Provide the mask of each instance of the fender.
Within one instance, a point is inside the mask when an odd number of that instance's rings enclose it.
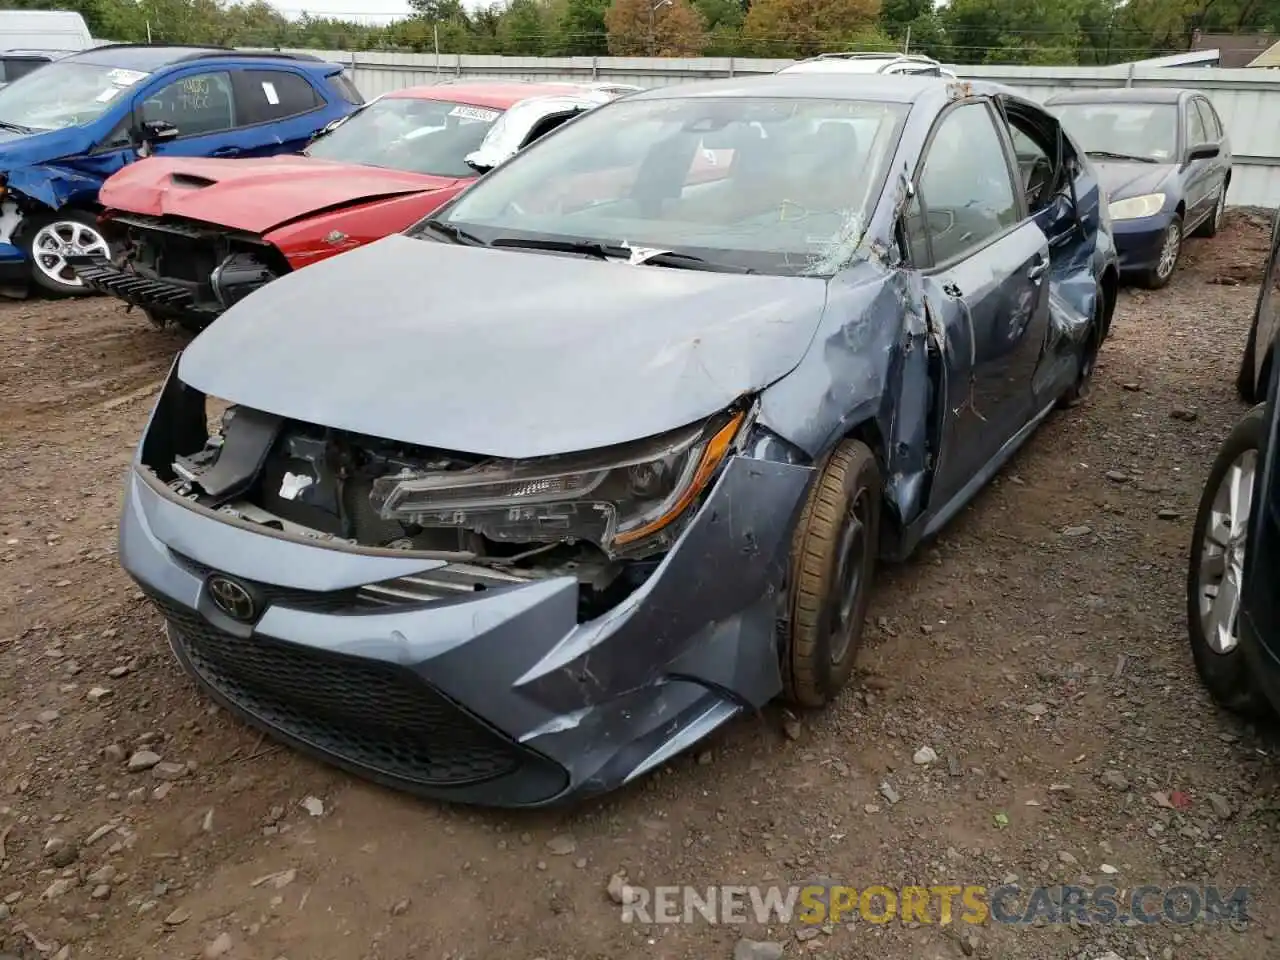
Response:
[[[88,204],[96,205],[96,199],[102,180],[100,176],[84,174],[69,168],[52,164],[39,164],[15,168],[8,173],[7,184],[10,190],[39,203],[52,210],[56,210],[71,204],[83,205]]]

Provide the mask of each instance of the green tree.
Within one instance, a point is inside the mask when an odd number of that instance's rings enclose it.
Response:
[[[546,28],[543,16],[543,10],[536,0],[511,0],[499,20],[498,35],[501,53],[508,55],[535,56],[542,54],[546,45]]]
[[[607,30],[605,16],[609,6],[609,0],[568,0],[560,23],[561,45],[564,55],[575,56],[608,56]]]

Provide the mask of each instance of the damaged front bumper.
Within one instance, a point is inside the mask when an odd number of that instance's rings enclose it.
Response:
[[[541,806],[611,790],[654,768],[743,710],[761,707],[782,689],[775,638],[792,529],[812,478],[811,467],[740,456],[730,458],[687,527],[652,575],[622,602],[594,619],[578,623],[578,582],[560,577],[372,612],[346,605],[347,590],[447,568],[444,560],[310,543],[253,532],[179,499],[138,462],[130,473],[120,537],[120,562],[166,617],[172,646],[182,664],[221,704],[299,748],[379,782],[434,798],[493,806]],[[264,599],[265,612],[251,625],[231,620],[212,603],[209,582],[228,575]]]

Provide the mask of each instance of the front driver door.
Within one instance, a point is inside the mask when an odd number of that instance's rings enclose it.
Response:
[[[229,157],[238,155],[240,149],[234,92],[230,74],[226,71],[206,71],[189,72],[167,79],[140,93],[135,104],[138,125],[151,121],[165,121],[178,129],[178,136],[174,139],[153,145],[153,153],[158,156]]]
[[[1006,443],[1032,418],[1032,380],[1047,331],[1049,246],[1045,235],[1026,212],[1020,190],[1016,188],[1007,145],[989,102],[975,99],[948,107],[936,125],[916,179],[917,191],[905,228],[912,259],[922,265],[926,303],[936,327],[943,329],[946,404],[939,460],[930,497],[930,510],[940,511],[976,483]]]

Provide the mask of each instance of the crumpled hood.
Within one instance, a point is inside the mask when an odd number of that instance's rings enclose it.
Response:
[[[446,450],[518,458],[588,450],[651,436],[704,418],[789,373],[806,353],[824,310],[827,285],[823,279],[722,274],[430,242],[395,235],[275,280],[232,307],[194,340],[179,360],[179,379],[209,395],[299,420]]]
[[[1094,160],[1094,166],[1100,182],[1109,202],[1131,198],[1160,191],[1166,180],[1170,178],[1177,168],[1170,164],[1154,164],[1123,162],[1101,162]]]
[[[438,190],[456,183],[456,179],[353,164],[334,163],[297,154],[257,159],[210,159],[154,157],[125,167],[105,182],[99,197],[103,207],[153,216],[179,216],[258,234],[316,212],[388,197]]]
[[[9,172],[17,167],[49,163],[65,157],[77,156],[88,150],[93,140],[86,128],[72,127],[28,134],[22,134],[7,130],[0,130],[0,172]]]

